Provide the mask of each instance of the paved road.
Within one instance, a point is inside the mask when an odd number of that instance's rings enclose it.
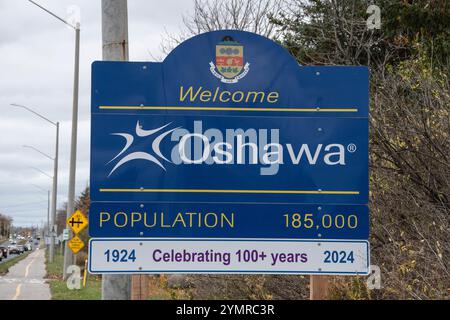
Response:
[[[0,261],[0,264],[4,263],[18,256],[16,255],[18,254],[8,254],[7,258],[2,257],[2,261]],[[12,244],[8,241],[4,241],[6,242],[0,243],[0,246],[5,246],[7,247]],[[33,251],[39,245],[35,245],[33,242],[32,247]]]
[[[8,257],[6,258],[3,257],[1,262],[0,260],[0,264],[4,263],[18,256],[15,254],[8,254]]]
[[[0,261],[0,264],[4,263],[16,257],[18,255],[14,254],[8,254],[7,258],[2,257],[2,261]],[[9,243],[11,242],[7,241],[5,242],[4,242],[0,244],[1,246],[5,246],[7,247],[11,244]]]
[[[48,300],[51,298],[49,285],[46,283],[44,278],[46,273],[45,266],[45,249],[37,249],[22,260],[10,268],[8,274],[0,278],[0,300]]]

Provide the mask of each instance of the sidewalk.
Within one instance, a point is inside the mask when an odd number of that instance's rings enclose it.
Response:
[[[49,300],[51,297],[49,285],[45,282],[44,278],[46,273],[45,264],[45,249],[37,249],[15,265],[10,268],[8,274],[0,278],[0,300]]]

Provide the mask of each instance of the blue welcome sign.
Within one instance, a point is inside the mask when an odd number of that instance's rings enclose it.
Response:
[[[332,118],[244,117],[197,115],[164,115],[94,114],[92,118],[93,131],[92,180],[91,196],[97,201],[188,201],[267,202],[344,203],[367,204],[367,138],[367,119]]]
[[[223,30],[198,35],[180,44],[161,63],[147,62],[94,62],[92,68],[91,181],[90,235],[95,237],[240,238],[351,239],[367,240],[369,229],[368,209],[368,68],[356,66],[300,66],[285,49],[268,39],[252,33],[232,30]]]

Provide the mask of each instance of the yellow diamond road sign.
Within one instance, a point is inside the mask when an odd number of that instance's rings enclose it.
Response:
[[[87,218],[84,216],[80,210],[77,210],[67,221],[67,223],[75,234],[79,233],[81,231],[87,226],[88,222]]]
[[[78,253],[81,249],[85,246],[83,241],[77,236],[74,236],[68,243],[69,248],[73,251],[74,254]]]

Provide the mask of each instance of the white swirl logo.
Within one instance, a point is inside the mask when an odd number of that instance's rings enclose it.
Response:
[[[136,160],[146,160],[156,164],[164,170],[166,170],[160,160],[156,157],[148,153],[140,151],[130,153],[122,158],[118,162],[111,171],[108,176],[108,177],[120,167],[125,164],[131,161]],[[171,163],[160,151],[160,143],[164,138],[175,130],[182,127],[178,127],[167,131],[163,132],[154,139],[152,145],[152,149],[155,154],[161,159]],[[122,136],[125,140],[125,145],[121,151],[112,159],[106,164],[108,164],[112,162],[125,153],[132,145],[134,141],[134,136],[130,134],[126,133],[111,133],[111,135]],[[154,134],[160,131],[170,125],[170,123],[158,128],[149,130],[143,130],[138,120],[136,127],[136,136],[141,137],[146,137]]]

